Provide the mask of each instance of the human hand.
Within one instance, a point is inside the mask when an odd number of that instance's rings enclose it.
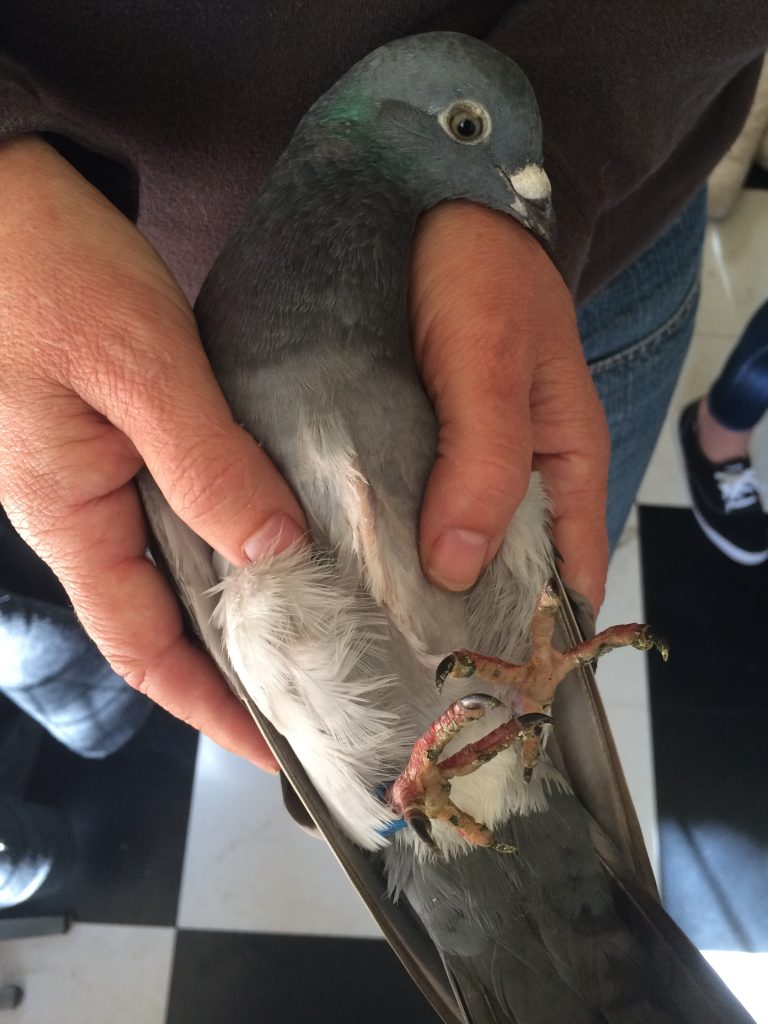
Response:
[[[513,219],[469,202],[442,203],[421,218],[416,234],[411,271],[411,319],[414,350],[424,384],[436,408],[440,426],[439,455],[426,489],[420,524],[420,544],[425,572],[432,581],[450,590],[466,590],[496,554],[512,517],[527,489],[531,468],[540,469],[553,505],[553,538],[563,560],[562,573],[567,584],[587,597],[597,612],[603,600],[608,558],[605,512],[610,441],[600,402],[591,381],[580,344],[572,299],[553,263],[535,239]]]
[[[226,685],[209,658],[184,637],[179,605],[159,571],[145,557],[148,538],[133,477],[144,462],[172,507],[187,524],[234,564],[246,564],[281,533],[279,550],[302,535],[307,526],[295,497],[256,442],[235,424],[203,354],[191,309],[159,257],[136,229],[45,142],[31,135],[0,145],[0,434],[0,500],[17,530],[60,577],[83,624],[115,670],[133,686],[222,745],[269,769],[276,765],[253,721]]]

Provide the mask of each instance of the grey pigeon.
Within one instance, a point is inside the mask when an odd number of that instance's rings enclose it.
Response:
[[[560,655],[549,645],[559,597],[549,584],[553,563],[543,488],[536,474],[495,561],[468,595],[445,593],[425,581],[416,545],[420,500],[436,454],[437,422],[414,366],[409,337],[407,299],[410,245],[418,215],[440,201],[462,197],[510,215],[546,242],[552,231],[550,187],[541,165],[541,128],[533,90],[517,65],[474,38],[434,32],[390,43],[359,62],[310,109],[205,283],[195,309],[207,355],[236,418],[260,441],[295,490],[310,524],[311,544],[242,569],[226,564],[176,518],[149,480],[144,483],[145,504],[164,557],[201,635],[293,774],[327,809],[316,813],[335,849],[356,848],[363,864],[354,877],[379,875],[394,902],[380,916],[406,930],[415,915],[439,954],[452,989],[439,1007],[446,1020],[530,1024],[636,1024],[749,1020],[709,976],[663,915],[654,923],[608,865],[610,845],[544,747],[555,685],[521,680],[533,633],[550,677],[590,660],[608,646],[630,643],[645,649],[656,641],[645,628],[633,626]]]

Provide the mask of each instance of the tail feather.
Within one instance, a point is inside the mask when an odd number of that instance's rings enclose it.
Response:
[[[451,861],[435,861],[404,865],[396,847],[385,853],[388,874],[397,878],[404,894],[438,948],[469,1024],[650,1024],[721,1024],[722,1017],[696,992],[695,975],[691,975],[653,923],[633,910],[619,883],[603,868],[590,839],[590,822],[573,794],[552,790],[547,811],[514,817],[496,834],[517,847],[516,854],[501,855],[478,849]]]

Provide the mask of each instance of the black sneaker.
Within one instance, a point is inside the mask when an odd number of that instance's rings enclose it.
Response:
[[[684,408],[679,421],[679,433],[694,516],[705,535],[719,550],[732,560],[743,565],[758,565],[768,560],[768,527],[761,503],[758,483],[748,457],[732,459],[719,463],[710,462],[700,449],[697,434],[697,413],[699,399]]]

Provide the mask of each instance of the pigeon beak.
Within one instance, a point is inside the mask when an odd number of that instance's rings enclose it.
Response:
[[[507,208],[518,220],[551,248],[554,246],[554,232],[555,222],[551,196],[551,185],[546,173],[539,165],[530,164],[512,172],[502,167],[498,168],[513,197]]]

